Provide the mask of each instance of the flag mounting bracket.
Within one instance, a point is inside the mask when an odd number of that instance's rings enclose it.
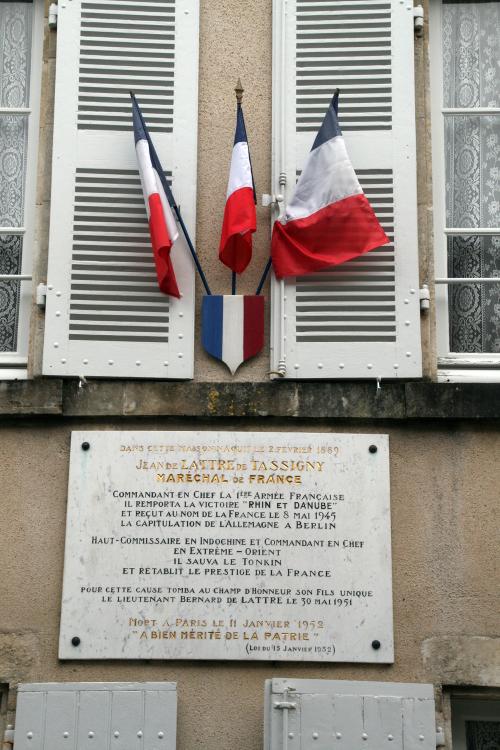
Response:
[[[284,200],[284,196],[281,194],[262,194],[261,198],[261,202],[262,206],[267,207],[281,204]]]

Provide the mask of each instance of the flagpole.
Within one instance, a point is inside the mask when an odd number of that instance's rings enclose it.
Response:
[[[141,111],[134,94],[131,90],[130,95],[137,108],[138,113],[141,119],[151,152],[152,160],[170,205],[175,213],[184,235],[200,278],[208,296],[212,294],[200,263],[199,259],[181,215],[180,210],[175,200],[171,189],[166,179],[160,162]]]
[[[263,273],[260,280],[255,294],[259,296],[261,292],[272,264],[272,258],[270,257],[266,265]]]

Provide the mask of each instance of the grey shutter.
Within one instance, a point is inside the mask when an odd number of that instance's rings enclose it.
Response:
[[[417,241],[416,161],[413,52],[413,5],[407,0],[317,0],[275,0],[274,4],[273,155],[273,192],[289,198],[335,87],[340,87],[339,117],[349,153],[362,186],[392,243],[333,269],[284,282],[272,283],[272,368],[289,378],[332,378],[413,377],[421,375]]]
[[[194,326],[194,268],[182,234],[172,249],[172,258],[182,299],[167,298],[158,288],[134,148],[129,90],[134,90],[142,107],[164,168],[171,179],[176,200],[182,207],[183,216],[194,240],[196,198],[198,41],[198,0],[73,0],[59,5],[48,283],[43,374],[119,377],[192,378]]]
[[[99,750],[111,746],[117,750],[176,750],[176,685],[171,683],[37,683],[19,685],[16,715],[14,750]]]
[[[380,750],[384,747],[393,750],[435,750],[436,740],[433,686],[428,684],[359,682],[324,680],[275,679],[266,681],[265,698],[265,727],[264,750],[331,750],[337,746],[340,750]]]

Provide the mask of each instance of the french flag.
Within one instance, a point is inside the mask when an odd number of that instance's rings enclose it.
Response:
[[[241,103],[237,104],[237,121],[231,163],[219,252],[219,259],[234,272],[241,273],[245,270],[251,260],[252,252],[252,234],[256,229],[255,191],[246,131]]]
[[[170,257],[170,251],[178,236],[177,226],[158,173],[162,169],[152,153],[149,144],[150,139],[140,110],[136,100],[132,96],[133,126],[134,130],[135,146],[141,183],[148,217],[150,233],[159,287],[162,292],[170,296],[180,297],[173,266]]]
[[[274,224],[271,250],[273,266],[277,278],[310,274],[333,265],[337,265],[390,242],[379,223],[360,185],[348,156],[337,117],[338,109],[338,90],[331,102],[295,189],[292,199],[286,208],[285,216]]]

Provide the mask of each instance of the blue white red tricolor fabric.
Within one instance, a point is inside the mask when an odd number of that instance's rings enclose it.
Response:
[[[230,171],[219,251],[219,259],[236,273],[242,273],[249,264],[252,254],[252,234],[256,229],[255,192],[247,137],[241,103],[237,104],[237,122],[231,162]]]
[[[150,233],[159,287],[162,292],[168,295],[176,297],[180,296],[170,255],[170,251],[178,236],[177,226],[158,173],[161,165],[155,165],[150,150],[148,136],[143,118],[135,98],[132,99],[135,146],[142,188],[148,217]]]
[[[264,341],[264,298],[260,295],[212,295],[203,297],[202,306],[202,342],[206,351],[214,357],[224,362],[233,375],[241,363],[261,352]]]
[[[337,265],[389,242],[388,238],[379,223],[360,185],[348,156],[337,117],[338,91],[331,102],[295,189],[294,195],[286,208],[285,216],[274,223],[271,249],[273,265],[277,278],[310,274],[333,265]]]

